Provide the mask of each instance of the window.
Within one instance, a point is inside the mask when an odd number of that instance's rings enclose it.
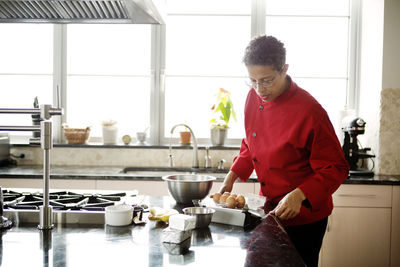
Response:
[[[1,87],[0,107],[5,108],[33,108],[34,98],[38,96],[39,104],[52,104],[53,70],[53,29],[52,25],[8,24],[0,24],[1,39],[0,46],[0,89]],[[30,115],[24,114],[0,114],[0,125],[18,125],[23,126],[32,125],[32,120]],[[31,132],[18,133],[22,136],[32,136]],[[17,136],[14,131],[10,136]]]
[[[64,121],[71,127],[81,127],[92,126],[91,141],[101,141],[101,121],[111,119],[118,121],[119,137],[128,134],[135,138],[135,132],[142,131],[150,126],[151,144],[168,144],[172,126],[179,123],[186,123],[192,128],[200,144],[209,144],[209,122],[215,95],[220,87],[230,91],[238,121],[231,120],[227,144],[238,145],[244,136],[243,110],[248,88],[244,83],[248,73],[242,62],[244,49],[253,36],[264,34],[273,35],[285,43],[287,50],[288,73],[298,85],[311,93],[325,107],[334,125],[337,112],[345,106],[354,107],[356,99],[351,97],[357,89],[356,74],[357,12],[360,2],[347,0],[266,0],[254,1],[232,0],[166,0],[166,25],[140,25],[78,24],[58,25],[0,24],[2,39],[0,46],[0,87],[7,92],[7,97],[0,98],[0,107],[31,107],[35,96],[39,97],[39,103],[52,103],[56,84],[62,83],[62,101],[65,112]],[[0,125],[31,125],[30,115],[0,115]],[[61,120],[54,120],[54,128],[61,129]]]
[[[70,127],[83,127],[92,126],[91,136],[101,137],[101,122],[105,120],[116,120],[120,136],[127,134],[133,135],[134,132],[143,131],[150,123],[150,91],[151,34],[149,25],[68,25],[67,36],[67,95],[66,118]]]
[[[185,123],[192,128],[197,138],[206,143],[210,135],[209,124],[211,117],[211,109],[216,94],[221,87],[231,92],[231,97],[235,104],[234,107],[237,111],[238,121],[231,119],[230,124],[229,137],[238,139],[244,137],[244,130],[242,126],[244,102],[247,94],[247,88],[243,82],[246,72],[242,62],[242,54],[251,36],[251,23],[250,10],[251,6],[249,1],[183,1],[169,0],[167,4],[168,12],[166,27],[166,62],[165,95],[165,112],[164,119],[165,123],[164,134],[161,139],[169,137],[171,128],[177,123]]]
[[[275,36],[285,43],[287,51],[287,62],[289,66],[288,72],[299,86],[310,92],[321,104],[327,111],[333,121],[336,117],[337,112],[345,106],[348,87],[348,61],[350,16],[350,1],[346,0],[334,1],[308,0],[299,1],[293,0],[266,0],[265,30],[267,34]]]

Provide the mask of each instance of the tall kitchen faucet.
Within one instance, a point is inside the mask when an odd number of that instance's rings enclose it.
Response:
[[[40,126],[0,126],[0,131],[40,131],[40,138],[30,138],[28,143],[36,145],[40,144],[44,152],[43,169],[43,205],[39,207],[40,211],[40,221],[38,227],[41,230],[53,229],[52,216],[52,208],[49,204],[49,191],[50,169],[50,151],[53,147],[52,123],[50,120],[53,115],[62,115],[64,111],[60,107],[60,92],[57,86],[57,107],[52,107],[52,105],[45,104],[40,106],[40,108],[34,108],[30,109],[22,108],[0,108],[0,114],[31,114],[36,115],[40,114],[40,118],[42,119]]]
[[[171,142],[172,144],[172,135],[176,127],[181,126],[188,128],[193,138],[193,153],[192,164],[192,168],[199,168],[198,151],[197,140],[195,137],[194,133],[190,127],[188,125],[184,124],[178,124],[174,126],[173,126],[170,132],[171,134],[170,139],[169,150],[168,161],[168,165],[169,167],[173,167],[173,160]]]

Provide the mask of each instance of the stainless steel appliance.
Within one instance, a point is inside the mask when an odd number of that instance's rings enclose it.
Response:
[[[156,0],[0,0],[0,23],[64,23],[85,24],[89,23],[114,24],[164,24],[164,20],[159,11],[161,1]],[[156,1],[158,5],[156,8]]]
[[[359,161],[368,158],[372,158],[376,156],[367,152],[372,149],[367,147],[363,148],[359,147],[358,142],[357,136],[360,134],[364,134],[366,122],[362,118],[356,117],[349,117],[344,119],[345,125],[342,129],[344,133],[345,137],[344,138],[343,149],[346,159],[350,166],[350,176],[365,177],[373,177],[374,175],[373,171],[359,166]]]
[[[125,192],[105,191],[89,191],[78,190],[66,191],[52,191],[49,195],[49,203],[54,211],[50,214],[52,223],[57,224],[104,224],[105,207],[113,205],[117,203],[141,203],[140,197],[137,197],[138,192],[135,190]],[[38,223],[40,220],[40,207],[43,202],[43,193],[35,189],[4,189],[1,191],[4,200],[1,203],[0,207],[5,219],[16,223]]]
[[[104,211],[106,206],[114,205],[114,203],[120,201],[123,196],[127,196],[125,192],[107,194],[97,193],[79,193],[68,191],[59,191],[55,192],[50,192],[50,199],[49,201],[53,208],[53,210],[74,210],[97,211]],[[43,193],[39,192],[19,192],[7,190],[3,190],[4,205],[4,209],[15,210],[19,209],[32,210],[39,210],[39,206],[43,204]]]
[[[11,159],[10,158],[10,144],[9,137],[8,133],[1,133],[0,131],[0,166],[4,166],[9,165]]]

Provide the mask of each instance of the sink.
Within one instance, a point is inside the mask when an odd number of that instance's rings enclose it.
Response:
[[[159,177],[176,174],[201,174],[213,176],[217,178],[224,178],[229,170],[225,169],[205,168],[177,168],[171,167],[173,168],[167,167],[125,167],[120,173],[128,174],[136,176],[159,176]]]

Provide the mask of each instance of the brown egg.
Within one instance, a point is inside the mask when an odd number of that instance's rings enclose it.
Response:
[[[236,199],[237,203],[236,207],[241,209],[242,208],[243,208],[246,202],[244,197],[243,195],[239,195]]]
[[[235,198],[231,197],[228,197],[226,200],[226,206],[227,208],[231,208],[231,209],[235,208],[236,204],[236,202]]]
[[[222,195],[219,200],[219,204],[220,202],[221,204],[226,202],[226,201],[228,197],[227,195]]]
[[[220,193],[216,193],[213,195],[213,199],[215,203],[219,203],[221,196],[221,194]]]

